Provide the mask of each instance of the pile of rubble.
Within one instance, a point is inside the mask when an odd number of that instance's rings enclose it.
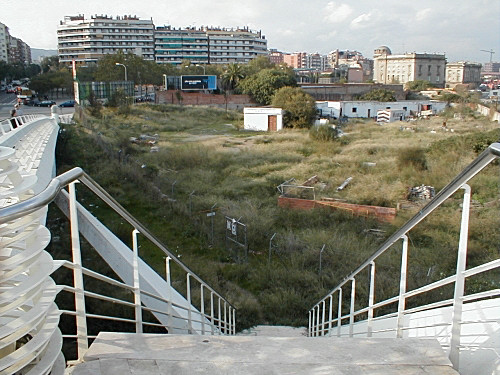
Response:
[[[432,199],[435,195],[435,191],[434,187],[430,186],[420,185],[422,186],[410,187],[408,190],[408,200],[413,201],[417,201],[428,200]]]

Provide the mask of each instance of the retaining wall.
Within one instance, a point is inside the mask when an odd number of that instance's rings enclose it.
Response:
[[[357,216],[361,216],[374,217],[378,220],[386,222],[392,221],[396,216],[397,209],[393,208],[353,204],[349,203],[335,201],[321,200],[312,200],[280,196],[278,199],[278,206],[296,209],[309,210],[318,207],[330,207],[333,209],[337,209],[345,211]]]
[[[159,104],[172,104],[195,105],[200,105],[213,106],[221,108],[226,108],[226,98],[224,95],[198,92],[190,92],[174,90],[156,91],[158,105]],[[245,107],[251,107],[258,106],[258,103],[253,100],[249,95],[227,95],[227,109],[241,110]]]

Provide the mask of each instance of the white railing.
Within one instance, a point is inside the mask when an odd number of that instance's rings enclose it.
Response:
[[[309,336],[365,336],[370,337],[376,334],[391,335],[400,338],[408,335],[408,330],[431,330],[437,327],[445,327],[450,336],[444,341],[448,345],[449,355],[454,367],[458,370],[460,353],[467,346],[461,331],[462,326],[466,324],[500,324],[500,309],[496,308],[492,318],[482,313],[483,317],[470,322],[463,318],[464,304],[500,297],[500,289],[494,287],[476,294],[464,295],[466,281],[473,276],[490,271],[500,269],[500,258],[466,270],[467,245],[471,189],[466,183],[493,161],[500,157],[500,143],[494,143],[450,183],[439,192],[426,206],[382,244],[378,250],[309,310],[309,323],[308,332]],[[465,189],[463,201],[456,274],[412,290],[407,290],[408,247],[408,234],[412,229],[459,189]],[[397,246],[392,246],[401,241],[401,258],[398,294],[383,301],[375,302],[375,292],[376,262],[383,261],[378,258],[388,250],[397,251]],[[450,284],[454,285],[453,298],[417,307],[407,308],[407,300]],[[434,319],[434,324],[422,319],[420,323],[409,325],[409,316],[439,308],[451,308],[451,319],[445,320]],[[356,286],[357,281],[364,281],[368,273],[367,301],[359,301]],[[498,330],[489,335],[498,335]],[[364,306],[357,310],[355,306]],[[423,336],[431,335],[424,332]]]
[[[68,292],[71,296],[71,302],[65,301],[65,306],[50,310],[55,314],[70,317],[75,321],[68,326],[75,328],[70,333],[60,324],[63,339],[76,341],[77,349],[76,359],[80,361],[88,348],[89,342],[97,335],[99,328],[94,327],[93,322],[102,321],[121,325],[117,331],[132,332],[143,332],[146,328],[164,332],[217,335],[236,333],[236,311],[233,306],[185,265],[164,245],[104,190],[78,167],[53,179],[45,190],[36,195],[0,210],[0,225],[6,226],[14,222],[24,223],[30,215],[46,212],[47,205],[55,199],[69,218],[71,247],[70,260],[55,260],[50,270],[59,285],[52,284],[47,290],[61,291],[61,298]],[[125,256],[132,267],[120,266],[130,274],[124,276],[115,269],[118,278],[110,271],[111,276],[83,266],[80,245],[80,232],[103,235],[111,243],[118,241],[129,251]],[[126,246],[105,227],[105,232],[97,227],[103,225],[76,201],[76,182],[80,182],[118,213],[123,221],[131,225],[132,248]],[[147,278],[153,271],[139,256],[139,234],[142,242],[150,242],[163,252],[165,260],[165,277]],[[12,328],[10,345],[19,345],[18,339],[22,336],[14,332],[20,330],[30,332],[31,326]],[[3,294],[0,308],[10,302],[4,298],[14,298],[12,290],[8,295]],[[93,291],[86,286],[101,282],[104,287]],[[29,251],[18,256],[21,263],[30,258]],[[89,311],[89,303],[103,309],[99,312]],[[66,276],[63,282],[59,281],[65,269],[71,272],[71,277]],[[15,350],[12,346],[11,360],[15,361]],[[0,354],[0,371],[3,375],[1,364],[4,359]],[[116,327],[108,325],[104,328],[109,331]],[[0,328],[0,345],[4,333]],[[120,261],[118,255],[110,263]],[[107,252],[119,251],[108,247]],[[79,224],[87,226],[79,229]],[[86,251],[85,258],[90,257]],[[69,191],[63,190],[66,185]]]
[[[0,122],[0,130],[2,136],[18,128],[22,127],[22,126],[35,120],[46,116],[38,114],[29,114],[25,115],[19,116],[4,120]]]

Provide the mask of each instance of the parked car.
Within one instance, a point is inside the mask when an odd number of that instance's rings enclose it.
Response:
[[[73,100],[70,100],[63,102],[58,105],[60,107],[74,107],[75,105],[75,101]]]
[[[39,99],[35,98],[33,99],[31,99],[27,100],[25,104],[29,106],[40,106],[41,101]]]
[[[5,90],[6,93],[14,93],[16,92],[15,88],[11,85],[7,85],[6,89]]]
[[[45,100],[41,102],[40,102],[38,106],[43,107],[51,107],[51,106],[56,104],[56,102],[52,100]]]

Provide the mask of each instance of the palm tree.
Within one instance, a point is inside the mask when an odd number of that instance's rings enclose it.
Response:
[[[227,91],[232,92],[237,86],[239,81],[244,78],[243,70],[241,65],[234,63],[228,65],[226,69],[222,75],[222,80],[223,84]]]

